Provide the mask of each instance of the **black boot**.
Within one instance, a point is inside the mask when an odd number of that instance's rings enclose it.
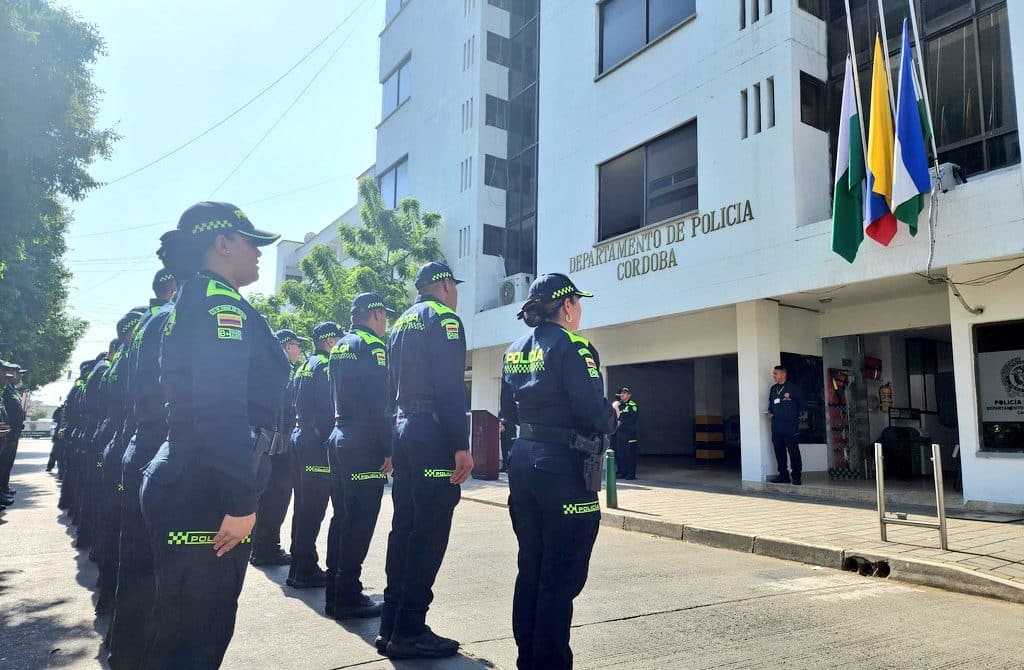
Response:
[[[334,603],[332,608],[333,612],[332,617],[337,620],[374,618],[379,617],[383,609],[383,605],[375,602],[364,594],[359,594],[357,597]]]
[[[775,477],[769,480],[770,483],[774,483],[778,484],[785,483],[791,483],[790,477],[788,472],[782,472]]]
[[[386,655],[393,659],[440,658],[455,655],[459,648],[459,643],[455,640],[439,636],[432,632],[429,627],[425,627],[424,631],[414,636],[406,637],[395,634],[388,643],[386,649]]]

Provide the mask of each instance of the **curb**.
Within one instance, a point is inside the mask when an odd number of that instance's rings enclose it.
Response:
[[[601,525],[701,545],[842,570],[848,558],[861,558],[874,563],[881,561],[886,562],[890,568],[889,579],[961,593],[1024,604],[1024,585],[1001,578],[956,566],[916,559],[910,560],[877,553],[826,545],[816,545],[784,538],[753,535],[674,522],[602,509]],[[463,493],[463,499],[490,506],[506,508],[506,503],[472,497]]]

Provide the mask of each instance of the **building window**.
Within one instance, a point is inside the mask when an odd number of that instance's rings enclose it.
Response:
[[[505,159],[488,154],[485,154],[485,176],[484,183],[488,186],[501,189],[507,189],[507,168]]]
[[[383,82],[382,105],[382,118],[386,118],[410,96],[411,82],[411,72],[410,59],[408,57],[388,75]]]
[[[488,224],[483,224],[483,247],[482,254],[492,256],[502,256],[504,252],[503,250],[504,244],[505,232],[504,228]]]
[[[470,226],[465,226],[459,229],[459,258],[464,258],[469,257],[472,251],[471,238],[471,230]]]
[[[607,0],[599,6],[600,34],[599,72],[603,72],[611,68],[696,14],[696,0]]]
[[[818,18],[824,20],[826,16],[825,11],[825,0],[798,0],[798,7]]]
[[[500,9],[510,11],[513,0],[487,0],[489,4]]]
[[[408,4],[411,0],[386,0],[385,9],[385,25],[389,24],[393,18],[397,15],[401,8]]]
[[[749,134],[749,98],[747,88],[740,91],[741,134],[741,138],[746,139]]]
[[[488,61],[504,66],[508,66],[510,58],[509,50],[509,39],[495,33],[488,31],[486,37],[486,56]]]
[[[385,209],[395,209],[404,197],[408,196],[408,161],[407,156],[398,162],[378,176],[378,181]]]
[[[828,121],[826,111],[826,84],[814,77],[804,72],[800,72],[800,100],[801,122],[825,132],[829,132]]]
[[[959,164],[967,176],[1021,162],[1017,120],[1006,0],[946,0],[942,2],[915,0],[923,45],[914,52],[923,56],[939,161]],[[828,128],[834,154],[848,37],[843,3],[825,3],[828,38]],[[873,35],[881,29],[875,0],[850,0],[856,46],[856,60],[862,87],[862,101],[867,107],[869,99]],[[902,22],[909,14],[906,0],[883,0],[890,57],[894,65],[898,63]]]
[[[742,31],[747,25],[746,20],[746,10],[747,0],[739,0],[739,27]]]
[[[473,161],[472,156],[463,159],[460,163],[460,192],[464,192],[472,188],[473,166]]]
[[[599,166],[599,239],[604,240],[696,210],[698,206],[697,155],[697,123],[691,122],[652,141],[615,158]]]
[[[979,324],[974,326],[975,361],[977,374],[976,381],[982,451],[1024,452],[1024,410],[1020,404],[1024,387],[1024,321]]]
[[[485,101],[486,106],[485,115],[485,125],[492,126],[501,129],[507,129],[508,125],[508,101],[487,94]]]
[[[761,87],[759,83],[755,83],[752,87],[752,93],[753,133],[756,134],[760,133],[762,129],[761,106]]]
[[[766,80],[766,127],[771,128],[775,126],[775,118],[776,114],[775,105],[775,91],[774,78],[769,76]]]
[[[470,69],[475,64],[475,35],[471,35],[464,43],[463,48],[463,71]]]
[[[465,133],[474,126],[474,99],[471,97],[462,103],[462,132]]]
[[[476,0],[464,0],[464,16],[468,17],[473,10],[475,10],[476,4]]]

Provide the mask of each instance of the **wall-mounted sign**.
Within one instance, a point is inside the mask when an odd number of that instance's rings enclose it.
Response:
[[[978,376],[977,383],[981,417],[981,422],[1024,422],[1024,350],[1004,351],[980,353],[977,356]]]
[[[629,235],[595,245],[592,249],[569,258],[569,272],[573,273],[616,261],[616,277],[620,280],[629,279],[657,271],[665,270],[678,265],[674,247],[688,238],[698,238],[755,219],[750,202],[746,200],[721,207],[716,210],[696,214],[641,230]]]

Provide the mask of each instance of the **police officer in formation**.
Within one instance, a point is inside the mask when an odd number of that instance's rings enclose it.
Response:
[[[389,315],[394,313],[377,293],[362,293],[352,301],[350,330],[334,345],[329,358],[329,375],[334,414],[334,427],[329,437],[328,451],[334,507],[328,538],[325,613],[337,619],[379,617],[382,607],[362,592],[361,571],[378,518],[385,483],[391,470],[391,436],[393,421],[389,408],[387,345],[384,341]]]
[[[549,274],[538,277],[530,287],[528,299],[517,316],[534,330],[514,341],[503,357],[501,397],[501,415],[507,422],[519,425],[520,433],[511,451],[509,469],[509,511],[519,546],[518,567],[513,604],[513,631],[518,650],[517,667],[521,670],[553,670],[572,667],[573,656],[569,643],[573,599],[581,592],[586,581],[592,549],[598,533],[600,513],[593,468],[587,471],[585,459],[597,464],[604,449],[596,444],[615,429],[616,414],[605,396],[598,352],[588,340],[576,334],[582,318],[581,298],[593,295],[580,289],[564,274]],[[576,450],[585,446],[593,451]]]
[[[322,322],[312,330],[315,351],[295,374],[295,426],[292,438],[296,470],[295,503],[292,526],[291,567],[286,583],[295,589],[325,587],[326,579],[324,571],[320,569],[316,542],[331,494],[331,471],[328,461],[327,441],[334,426],[334,411],[328,374],[329,354],[343,333],[335,322]]]
[[[632,399],[632,394],[629,387],[622,387],[617,394],[618,398],[612,405],[616,412],[618,422],[615,434],[615,453],[618,477],[625,480],[635,480],[638,443],[638,428],[639,410],[636,401]]]
[[[0,509],[14,503],[16,491],[10,488],[10,477],[16,456],[21,434],[25,427],[26,414],[18,388],[27,370],[16,363],[0,361],[0,405],[5,415],[0,421],[7,426],[6,435],[0,437]]]

